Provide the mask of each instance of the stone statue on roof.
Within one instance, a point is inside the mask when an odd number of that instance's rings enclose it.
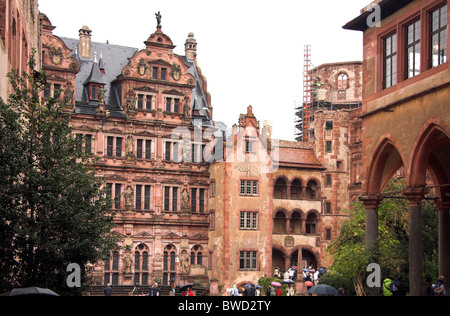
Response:
[[[161,20],[162,16],[161,16],[160,12],[156,13],[155,14],[157,21],[157,27],[160,28],[161,26]]]

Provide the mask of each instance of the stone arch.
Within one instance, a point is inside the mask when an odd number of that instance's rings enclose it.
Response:
[[[376,148],[372,157],[369,167],[367,179],[367,192],[371,194],[378,194],[383,192],[391,178],[400,167],[405,165],[404,162],[405,160],[402,153],[401,148],[396,141],[391,138],[393,137],[383,137]]]
[[[274,222],[273,232],[275,233],[282,234],[286,234],[287,232],[286,225],[288,216],[288,212],[285,209],[279,208],[275,213],[273,220]]]
[[[302,222],[304,218],[304,213],[302,210],[298,209],[295,209],[291,212],[290,217],[290,232],[297,235],[301,234],[303,229],[302,228]]]
[[[303,179],[299,177],[295,177],[292,181],[291,183],[290,192],[290,199],[298,200],[302,199],[303,195],[303,189],[304,183]]]
[[[450,158],[450,133],[448,127],[439,119],[433,119],[423,126],[412,148],[409,167],[408,187],[415,187],[426,184],[427,169],[430,172],[435,186],[437,186],[450,183],[450,170],[446,167]],[[450,191],[450,188],[444,187],[439,187],[436,193],[441,196]]]
[[[290,184],[289,180],[286,176],[282,175],[277,177],[274,181],[274,190],[273,195],[274,193],[274,198],[279,199],[285,199],[289,198],[289,196],[288,192],[289,192],[288,188]]]
[[[321,193],[321,184],[320,180],[315,177],[311,177],[307,179],[306,184],[306,199],[309,200],[316,200],[320,199]]]

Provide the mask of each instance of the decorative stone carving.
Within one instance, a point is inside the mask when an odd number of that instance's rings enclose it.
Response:
[[[58,65],[62,63],[63,57],[62,49],[60,46],[59,48],[51,47],[49,52],[51,61],[53,64]]]

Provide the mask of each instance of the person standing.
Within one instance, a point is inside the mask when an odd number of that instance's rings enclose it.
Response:
[[[233,296],[239,296],[239,292],[236,286],[236,284],[234,284],[232,290],[231,288],[230,295]]]
[[[152,284],[151,290],[150,288],[149,296],[160,296],[160,290],[158,286],[158,283],[155,282],[153,286]]]
[[[191,287],[189,287],[183,292],[182,296],[194,296],[193,292],[192,291]]]
[[[112,289],[110,284],[108,282],[106,289],[105,287],[104,292],[105,296],[111,296],[112,294]]]

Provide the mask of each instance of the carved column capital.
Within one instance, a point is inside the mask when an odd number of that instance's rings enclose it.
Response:
[[[383,199],[381,195],[377,194],[369,194],[362,196],[360,199],[364,205],[366,209],[377,209],[379,205]]]
[[[422,202],[422,201],[429,192],[430,190],[424,186],[419,186],[421,187],[407,188],[403,193],[404,197],[408,200],[410,206],[420,206]]]

